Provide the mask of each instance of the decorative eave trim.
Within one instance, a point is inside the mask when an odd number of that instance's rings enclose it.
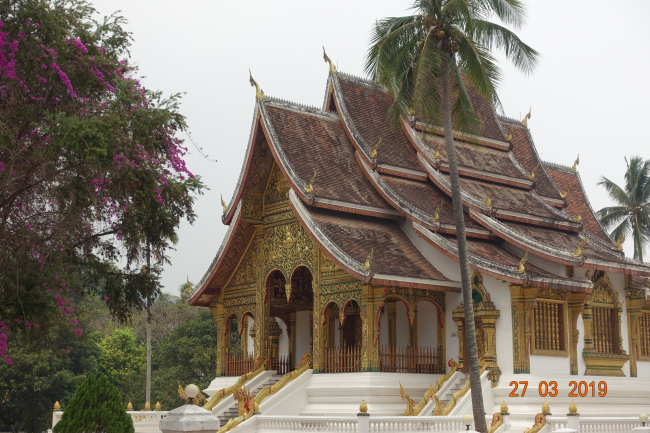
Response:
[[[391,165],[385,164],[377,164],[375,170],[378,172],[405,178],[427,182],[427,174],[422,171],[408,169]]]
[[[521,274],[517,273],[518,267],[508,266],[489,260],[483,258],[472,253],[468,253],[471,268],[498,279],[515,284],[526,285],[543,288],[549,288],[573,291],[590,293],[592,288],[592,283],[587,281],[572,280],[570,284],[569,281],[562,279],[555,279],[536,276],[527,273]],[[413,229],[416,234],[443,254],[459,263],[458,252],[458,247],[454,243],[414,222]]]
[[[195,305],[194,301],[202,295],[210,281],[221,265],[225,256],[225,252],[229,249],[233,241],[233,235],[240,225],[242,218],[241,208],[242,206],[242,201],[240,200],[234,210],[232,220],[221,244],[219,249],[210,265],[202,278],[189,296],[190,305]]]
[[[512,144],[508,142],[496,140],[471,134],[463,133],[457,131],[453,132],[454,139],[484,145],[484,146],[507,152],[511,150]],[[414,127],[417,130],[429,132],[444,136],[444,131],[442,127],[428,124],[418,121],[416,121]]]
[[[473,178],[515,187],[528,190],[532,190],[534,187],[534,182],[526,179],[521,179],[495,173],[492,173],[463,166],[459,166],[459,175],[471,178]],[[449,172],[449,168],[448,163],[439,162],[438,168],[440,171]]]
[[[376,274],[370,271],[363,270],[363,263],[356,260],[344,251],[327,236],[313,219],[296,193],[292,189],[289,193],[290,205],[297,219],[301,225],[307,232],[323,253],[342,269],[355,278],[369,284],[382,284],[403,287],[429,289],[435,289],[447,291],[460,292],[461,288],[460,283],[451,281],[442,281],[404,277],[392,275]]]
[[[315,197],[312,205],[316,207],[334,210],[363,215],[388,219],[399,220],[403,220],[403,214],[392,209],[384,209],[375,207],[356,204],[337,200]]]

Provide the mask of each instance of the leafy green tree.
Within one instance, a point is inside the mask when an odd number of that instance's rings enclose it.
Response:
[[[94,375],[90,374],[77,390],[64,411],[61,420],[54,426],[53,433],[77,433],[81,432],[92,433],[134,433],[133,421],[123,405],[117,388],[110,383],[106,376],[101,375],[96,381]]]
[[[617,205],[606,207],[597,212],[597,216],[604,227],[609,230],[611,229],[610,236],[616,240],[631,234],[634,246],[634,258],[643,262],[644,252],[650,240],[650,160],[644,160],[638,156],[633,156],[629,161],[625,158],[627,169],[625,173],[623,188],[602,175],[598,184],[605,188],[609,196]]]
[[[419,0],[414,2],[415,15],[384,19],[376,24],[367,56],[366,71],[392,94],[394,101],[391,111],[395,128],[413,109],[424,122],[443,126],[450,171],[451,194],[457,234],[465,316],[473,410],[476,430],[483,433],[487,432],[481,390],[477,346],[472,304],[470,273],[456,154],[453,135],[453,129],[476,134],[480,123],[474,112],[464,79],[486,100],[498,105],[497,87],[500,77],[500,71],[490,51],[494,48],[501,49],[517,68],[527,73],[532,71],[536,64],[538,53],[519,39],[513,31],[489,20],[495,17],[506,25],[521,28],[525,19],[524,0]]]
[[[144,371],[146,366],[146,355],[143,345],[138,345],[135,333],[132,328],[115,328],[109,335],[105,336],[99,345],[101,352],[99,359],[99,365],[102,373],[106,375],[110,382],[118,386],[127,382],[135,375]]]

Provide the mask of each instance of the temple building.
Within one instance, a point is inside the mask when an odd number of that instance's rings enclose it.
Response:
[[[379,372],[441,374],[448,371],[448,360],[454,358],[460,371],[468,371],[456,230],[452,208],[448,166],[442,127],[423,123],[416,115],[402,119],[401,129],[393,129],[388,114],[391,97],[374,83],[336,71],[331,62],[321,109],[267,97],[250,77],[257,91],[249,141],[237,186],[220,219],[229,229],[209,268],[191,295],[191,305],[211,308],[218,337],[216,376],[236,376],[250,370],[259,354],[268,358],[270,367],[282,373],[296,368],[305,353],[311,353],[313,373]],[[527,122],[503,117],[471,88],[467,88],[482,124],[480,135],[455,134],[470,261],[478,348],[492,386],[497,387],[501,377],[521,374],[637,377],[650,378],[650,303],[648,296],[650,265],[624,257],[621,240],[612,240],[596,218],[578,173],[578,160],[571,167],[540,161]]]

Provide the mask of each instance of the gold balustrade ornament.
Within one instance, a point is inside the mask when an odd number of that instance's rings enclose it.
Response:
[[[266,370],[268,366],[268,359],[264,356],[259,356],[256,361],[256,363],[252,371],[244,374],[230,387],[224,388],[215,393],[203,407],[205,409],[210,410],[216,406],[222,399],[233,394],[237,390],[241,388],[245,383],[254,378],[262,372]]]
[[[458,369],[458,363],[454,362],[451,358],[448,364],[451,368],[451,370],[441,377],[436,380],[436,383],[433,387],[429,381],[430,389],[426,391],[423,398],[417,406],[412,407],[410,397],[407,401],[407,408],[404,412],[406,416],[415,416],[419,415],[429,401],[434,399],[434,395],[439,391],[441,387]],[[403,390],[400,382],[400,393],[401,395]]]
[[[230,419],[226,425],[219,429],[217,433],[225,433],[231,431],[243,422],[249,419],[259,411],[259,406],[265,398],[279,391],[291,381],[295,379],[312,367],[312,355],[309,353],[304,354],[298,367],[293,371],[286,374],[276,383],[263,389],[254,397],[249,400],[245,405],[246,413],[236,418]]]
[[[467,394],[470,389],[470,378],[468,377],[465,383],[461,389],[452,395],[447,405],[443,408],[444,404],[438,398],[437,394],[434,394],[434,398],[436,402],[436,406],[433,413],[434,416],[447,416],[453,409],[457,403],[457,401]],[[482,359],[479,359],[480,371],[480,376],[484,373],[487,367],[487,363]]]
[[[503,423],[503,416],[501,412],[496,412],[493,414],[493,418],[491,423],[488,429],[488,433],[494,433]]]

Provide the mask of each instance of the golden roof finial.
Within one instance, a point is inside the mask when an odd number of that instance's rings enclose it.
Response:
[[[313,182],[315,181],[316,177],[316,171],[314,171],[314,173],[307,186],[304,187],[305,192],[306,192],[309,194],[313,194],[314,191],[313,186]]]
[[[529,113],[525,115],[524,119],[520,122],[526,127],[528,127],[528,121],[532,116],[531,117],[532,110],[532,106],[529,110]]]
[[[435,210],[433,218],[431,218],[432,222],[434,223],[438,223],[440,218],[440,216],[439,214],[444,204],[444,200],[441,200],[440,204],[439,204]]]
[[[250,84],[256,88],[256,100],[262,100],[266,97],[265,96],[263,92],[260,88],[259,86],[253,78],[250,69],[249,70],[250,78],[249,80]]]
[[[221,204],[223,208],[223,215],[225,215],[227,210],[227,206],[223,199],[223,197],[221,194]]]
[[[161,403],[158,401],[155,406],[155,410],[161,410]]]
[[[371,266],[371,260],[373,259],[374,255],[374,247],[375,246],[371,247],[371,251],[369,255],[367,257],[364,264],[361,268],[366,271],[369,271]]]
[[[508,407],[505,401],[503,401],[500,408],[502,414],[503,413],[508,413]]]
[[[571,403],[569,407],[569,413],[572,414],[577,414],[577,407],[574,402],[575,401],[571,401]]]
[[[444,142],[438,145],[436,149],[435,154],[432,154],[432,157],[435,159],[440,159],[440,151],[443,146],[444,146]]]
[[[535,173],[539,166],[539,161],[537,165],[536,165],[528,176],[528,179],[532,181],[535,179]]]
[[[380,137],[378,142],[375,145],[369,155],[372,159],[377,159],[378,153],[378,149],[380,148],[382,139]]]
[[[127,410],[132,411],[133,409],[132,403],[129,400],[129,403],[127,405]]]
[[[581,223],[582,221],[582,214],[586,207],[586,202],[585,202],[577,215],[576,214],[575,221],[577,223]]]
[[[147,402],[146,401],[144,409],[146,410],[150,410],[150,404],[151,403]]]
[[[494,191],[494,186],[493,186],[490,191],[486,199],[482,204],[487,207],[491,207],[492,205],[492,201],[491,199],[493,195]]]
[[[650,288],[650,280],[649,278],[645,278],[643,281],[643,285],[647,288]]]
[[[545,401],[542,407],[542,412],[545,414],[550,414],[550,407],[547,401]]]
[[[560,195],[562,199],[566,199],[568,195],[570,188],[568,185],[564,191],[560,191]]]
[[[189,280],[189,276],[187,274],[187,284],[190,289],[190,293],[193,289],[192,285]]]
[[[326,54],[324,46],[323,47],[323,58],[325,62],[329,63],[329,73],[331,74],[335,74],[336,72],[336,68],[330,58]]]
[[[510,131],[506,137],[506,141],[511,141],[512,139],[512,132]]]
[[[54,409],[55,411],[59,411],[60,409],[60,405],[58,401],[56,401],[54,405]]]
[[[581,257],[582,255],[582,247],[584,247],[586,245],[588,238],[586,234],[585,235],[585,236],[581,242],[578,245],[575,253],[571,253],[572,256],[577,257]]]
[[[366,405],[365,400],[362,400],[361,404],[360,405],[359,410],[361,414],[366,414],[368,409],[367,407],[367,403]]]
[[[527,250],[525,254],[522,258],[519,263],[519,267],[516,273],[523,274],[525,273],[525,269],[524,264],[528,259],[528,254]]]
[[[571,170],[575,173],[577,172],[577,165],[579,165],[579,155],[578,153],[577,159],[575,161]]]
[[[614,251],[621,252],[623,251],[623,244],[626,238],[625,233],[621,233],[617,239],[614,243],[615,247],[613,249]]]

